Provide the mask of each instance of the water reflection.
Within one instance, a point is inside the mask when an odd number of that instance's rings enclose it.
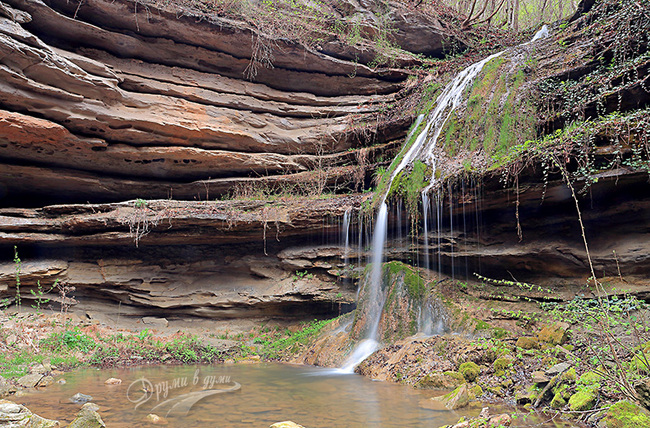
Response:
[[[66,384],[57,384],[16,400],[45,417],[68,423],[82,405],[68,402],[69,397],[79,392],[93,396],[93,401],[100,406],[100,413],[108,427],[145,427],[151,425],[144,420],[154,407],[168,409],[181,398],[189,397],[192,392],[202,391],[205,383],[211,390],[231,388],[235,382],[242,386],[237,390],[208,396],[193,404],[185,417],[170,415],[168,427],[181,427],[185,428],[213,426],[244,427],[267,427],[274,422],[292,420],[309,428],[435,426],[456,422],[461,415],[441,408],[426,408],[420,405],[436,393],[382,382],[374,382],[362,376],[352,375],[343,376],[325,369],[275,364],[239,365],[230,365],[187,367],[163,367],[111,370],[84,370],[65,374]],[[122,378],[123,384],[115,386],[105,386],[104,381],[110,377]],[[145,403],[134,402],[147,394],[149,398]],[[173,400],[164,406],[159,405],[167,400]],[[143,387],[143,377],[148,383]],[[164,412],[155,412],[164,417]],[[478,413],[475,408],[470,414]]]

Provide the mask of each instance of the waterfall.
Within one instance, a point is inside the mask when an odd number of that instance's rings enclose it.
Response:
[[[384,247],[387,233],[388,211],[387,205],[384,198],[381,204],[377,218],[372,242],[371,271],[367,284],[366,303],[366,323],[370,328],[364,340],[360,342],[350,356],[346,361],[340,371],[344,373],[353,373],[355,367],[363,361],[375,351],[379,346],[377,334],[385,299],[382,290],[382,272]]]
[[[430,270],[429,253],[428,219],[429,203],[428,193],[423,192],[421,195],[422,196],[423,214],[423,221],[424,249],[424,266],[426,270]]]
[[[446,122],[453,112],[461,103],[465,89],[472,84],[478,74],[489,61],[502,55],[504,51],[486,57],[486,58],[466,68],[459,73],[447,84],[438,98],[434,110],[429,114],[426,125],[406,152],[400,162],[391,174],[387,188],[389,190],[396,176],[417,158],[421,158],[432,167],[432,174],[429,185],[422,191],[422,198],[424,213],[425,248],[426,267],[429,266],[428,220],[429,198],[428,194],[435,184],[435,174],[436,168],[434,152],[437,140]],[[385,242],[387,233],[388,211],[386,200],[387,195],[383,195],[376,221],[372,241],[371,271],[367,285],[367,323],[370,327],[368,334],[356,347],[340,371],[346,373],[352,373],[355,367],[368,357],[379,347],[378,330],[385,300],[382,290],[382,268]],[[444,322],[428,301],[419,311],[418,324],[422,332],[429,334],[442,331]],[[440,248],[440,232],[443,200],[438,193],[435,197],[438,248]],[[420,114],[405,141],[409,142],[425,118]],[[454,271],[453,260],[453,212],[451,203],[449,203],[452,253],[452,276]],[[544,25],[528,44],[548,36],[548,28]],[[440,270],[440,253],[438,249],[438,270]],[[465,228],[465,216],[462,222]]]
[[[343,255],[344,263],[343,272],[348,272],[349,268],[350,241],[350,228],[352,209],[348,208],[345,212],[343,218],[342,237],[341,237],[344,244],[344,251]]]

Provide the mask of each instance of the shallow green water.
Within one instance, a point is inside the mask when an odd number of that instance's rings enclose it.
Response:
[[[480,408],[463,409],[461,413],[450,411],[432,403],[429,398],[441,392],[426,391],[384,382],[375,382],[358,375],[340,375],[326,369],[275,364],[235,365],[206,366],[165,366],[112,370],[85,369],[65,374],[66,384],[57,384],[15,400],[42,416],[68,423],[82,405],[69,402],[69,398],[78,392],[91,395],[108,427],[152,427],[145,419],[155,406],[162,405],[152,413],[165,417],[169,408],[193,391],[202,391],[205,384],[210,390],[241,386],[239,390],[207,396],[193,405],[180,405],[168,415],[169,427],[267,427],[274,422],[291,420],[308,428],[357,427],[438,427],[443,424],[454,423],[463,415],[477,415]],[[123,384],[115,386],[105,386],[104,381],[110,377],[122,378]],[[170,386],[165,398],[164,385]],[[188,386],[172,388],[184,384]]]

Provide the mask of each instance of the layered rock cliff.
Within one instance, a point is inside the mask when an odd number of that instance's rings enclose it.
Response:
[[[15,298],[15,265],[11,262],[14,244],[24,262],[21,268],[23,291],[40,285],[48,290],[56,280],[73,288],[80,306],[94,301],[124,303],[123,312],[154,313],[173,308],[169,316],[196,315],[218,318],[332,315],[348,309],[354,300],[354,285],[338,280],[342,256],[339,244],[338,220],[345,211],[358,210],[361,198],[297,199],[276,202],[213,202],[218,197],[260,198],[271,193],[318,196],[326,192],[363,188],[375,160],[396,150],[413,114],[389,117],[385,113],[409,88],[407,67],[421,62],[413,53],[441,56],[463,44],[453,35],[454,24],[401,2],[338,2],[331,4],[292,3],[286,11],[251,2],[171,4],[122,0],[71,3],[66,1],[13,0],[0,4],[0,190],[4,296]],[[393,31],[382,34],[387,21]],[[390,62],[380,59],[388,51]]]
[[[412,53],[441,56],[464,45],[454,15],[432,14],[410,2],[339,1],[315,11],[304,6],[294,13],[307,24],[290,37],[296,23],[288,18],[281,28],[239,10],[203,10],[145,2],[93,0],[76,4],[57,0],[7,0],[0,9],[0,244],[4,260],[0,269],[4,297],[15,297],[14,245],[19,250],[24,287],[51,286],[57,280],[73,287],[80,304],[119,304],[130,314],[198,315],[211,318],[304,317],[335,315],[354,308],[356,285],[349,264],[363,265],[372,224],[362,213],[371,201],[353,192],[368,189],[373,170],[395,156],[417,112],[413,108],[394,115],[395,105],[407,104],[424,74],[406,69],[423,61]],[[472,278],[473,273],[557,285],[584,283],[589,271],[574,200],[565,182],[575,183],[597,274],[605,276],[628,275],[644,280],[648,273],[648,141],[647,40],[613,30],[615,18],[606,25],[600,10],[555,27],[547,40],[513,49],[487,65],[441,133],[437,153],[441,190],[425,236],[422,220],[419,189],[410,192],[409,211],[396,198],[390,221],[391,240],[386,257],[439,270],[441,277]],[[356,250],[343,250],[343,218],[352,218],[351,229]],[[391,49],[389,62],[376,40],[400,45],[404,50]],[[449,73],[440,73],[431,89],[432,94],[449,81]],[[381,33],[386,18],[394,31]]]

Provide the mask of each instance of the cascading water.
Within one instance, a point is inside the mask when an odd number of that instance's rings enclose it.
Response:
[[[385,299],[382,290],[382,271],[384,247],[387,235],[388,209],[384,198],[381,204],[376,221],[372,245],[371,270],[365,298],[366,315],[366,325],[371,326],[363,339],[357,346],[353,352],[341,368],[341,372],[348,373],[352,373],[355,367],[375,351],[379,345],[377,334]]]
[[[344,243],[344,252],[343,256],[344,262],[344,266],[343,270],[346,272],[350,269],[349,265],[350,243],[350,228],[352,209],[348,208],[345,212],[343,218],[343,232],[342,240]]]
[[[387,188],[390,189],[395,177],[405,168],[417,158],[421,158],[432,167],[432,176],[429,184],[422,192],[423,205],[425,210],[425,243],[427,263],[428,263],[428,194],[435,185],[435,149],[437,140],[447,120],[456,108],[460,105],[464,91],[474,80],[483,68],[489,61],[502,55],[503,51],[492,55],[468,67],[459,73],[454,78],[443,90],[436,102],[436,106],[429,116],[425,127],[404,155],[401,161],[390,176]],[[372,241],[371,273],[367,287],[367,302],[366,321],[370,328],[364,339],[359,343],[339,372],[352,373],[354,368],[374,352],[379,346],[377,334],[382,314],[385,298],[382,292],[382,268],[384,248],[387,232],[388,210],[386,202],[386,195],[384,195],[378,213]],[[425,306],[420,312],[418,323],[425,334],[440,331],[444,328],[441,318],[434,327],[433,320],[435,316],[431,306]],[[442,200],[436,193],[436,221],[439,234]],[[548,29],[545,24],[539,32],[527,44],[548,36]],[[424,119],[423,115],[419,115],[413,128],[406,141],[410,140]],[[440,269],[440,251],[438,251],[439,258],[438,269]],[[453,220],[451,220],[452,234],[453,236]],[[438,248],[440,245],[440,238],[438,234]],[[431,129],[433,133],[429,136]]]

